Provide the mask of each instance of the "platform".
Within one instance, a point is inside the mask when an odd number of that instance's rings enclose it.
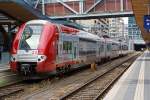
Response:
[[[2,59],[0,61],[0,72],[6,70],[10,69],[9,64],[9,62],[10,56],[8,52],[3,52],[2,55]]]
[[[150,51],[145,51],[143,55],[142,55],[137,59],[136,60],[130,67],[123,75],[118,81],[106,95],[103,99],[104,100],[150,100],[150,69]]]

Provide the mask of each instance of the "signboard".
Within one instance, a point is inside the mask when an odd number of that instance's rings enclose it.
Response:
[[[146,30],[150,30],[150,15],[145,15],[144,18],[144,27]]]

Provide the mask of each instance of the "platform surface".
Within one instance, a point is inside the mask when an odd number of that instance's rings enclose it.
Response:
[[[116,83],[112,88],[106,95],[103,99],[104,100],[150,100],[150,51],[145,51],[140,57],[135,60],[135,61],[130,67]]]

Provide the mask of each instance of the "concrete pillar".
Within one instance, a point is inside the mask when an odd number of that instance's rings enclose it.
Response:
[[[84,10],[84,0],[80,0],[79,3],[79,13],[82,14],[83,14]]]
[[[42,12],[44,16],[45,14],[45,0],[42,0]]]
[[[120,11],[123,11],[124,9],[123,0],[120,0]]]

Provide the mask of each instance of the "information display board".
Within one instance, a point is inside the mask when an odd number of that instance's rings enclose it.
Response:
[[[144,18],[144,28],[149,31],[150,31],[150,15],[145,15]]]

